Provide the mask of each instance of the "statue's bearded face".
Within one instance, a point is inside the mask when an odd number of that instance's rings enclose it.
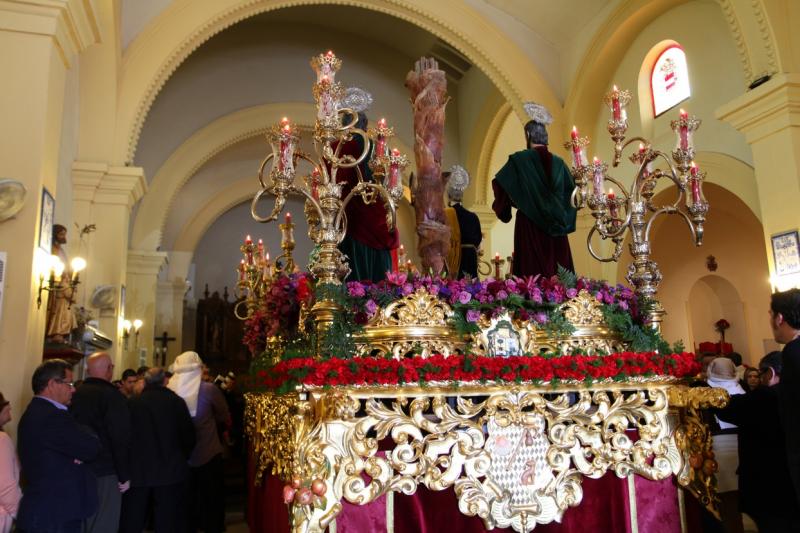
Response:
[[[67,242],[67,237],[66,239],[67,232],[66,230],[62,230],[58,232],[57,232],[55,236],[55,242],[59,244],[60,245],[66,244]]]

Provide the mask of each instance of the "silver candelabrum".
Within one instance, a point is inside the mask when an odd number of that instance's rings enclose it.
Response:
[[[640,148],[628,157],[639,168],[627,188],[621,180],[608,175],[608,165],[595,157],[590,164],[586,159],[585,148],[589,143],[588,138],[579,136],[577,129],[573,127],[571,138],[563,147],[571,151],[573,162],[572,172],[576,185],[572,197],[573,206],[580,209],[588,206],[595,221],[587,237],[587,244],[590,254],[601,262],[616,262],[621,257],[625,236],[630,236],[629,248],[633,261],[629,266],[626,278],[638,295],[648,302],[648,323],[659,331],[665,312],[656,295],[662,275],[656,262],[651,259],[652,254],[650,232],[653,222],[661,215],[679,215],[686,221],[696,246],[701,246],[703,238],[703,227],[709,207],[702,190],[705,174],[693,162],[695,151],[693,141],[694,132],[699,128],[701,121],[681,110],[679,119],[671,121],[671,127],[676,136],[676,145],[671,154],[672,160],[664,153],[653,149],[649,140],[639,137],[624,140],[628,126],[625,108],[631,97],[628,90],[619,91],[616,86],[603,99],[613,115],[608,122],[608,130],[614,143],[613,167],[618,167],[626,148],[638,141]],[[658,205],[653,202],[656,186],[663,177],[676,184],[677,194],[674,202]],[[594,234],[613,242],[613,250],[609,256],[604,256],[593,247]],[[620,193],[605,190],[606,181],[615,185]],[[653,168],[657,161],[662,162],[665,169]]]

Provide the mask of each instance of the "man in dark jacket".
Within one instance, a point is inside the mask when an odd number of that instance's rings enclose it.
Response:
[[[114,366],[109,355],[104,352],[96,352],[87,358],[87,372],[89,376],[73,395],[70,411],[77,421],[90,427],[98,436],[102,445],[102,450],[90,465],[97,479],[98,497],[98,511],[86,521],[84,531],[102,533],[115,531],[119,528],[122,494],[130,487],[129,450],[131,433],[130,426],[130,416],[125,398],[111,382]]]
[[[747,395],[733,395],[728,406],[715,412],[721,420],[734,424],[738,427],[738,448],[739,462],[738,471],[739,509],[753,518],[760,533],[800,533],[800,508],[795,498],[791,479],[787,466],[786,443],[780,420],[778,400],[782,367],[782,352],[772,352],[761,359],[759,366],[762,385]]]
[[[800,503],[800,289],[792,289],[787,291],[771,294],[770,321],[774,337],[777,342],[785,344],[782,354],[783,368],[779,398],[783,428],[786,435],[786,447],[789,471],[792,477],[796,498]]]
[[[77,423],[67,410],[74,392],[71,367],[67,362],[59,359],[44,361],[35,371],[32,378],[33,398],[21,418],[18,430],[18,448],[23,476],[27,481],[17,516],[17,529],[26,533],[79,533],[84,519],[92,515],[97,507],[96,481],[92,471],[85,463],[94,460],[101,448],[100,440],[88,429]]]
[[[155,532],[160,533],[180,533],[186,530],[185,518],[186,510],[185,496],[187,479],[189,472],[188,459],[195,445],[195,428],[184,400],[164,386],[165,374],[162,368],[153,368],[146,371],[144,388],[141,394],[129,400],[132,428],[130,465],[131,469],[131,489],[123,496],[122,515],[119,532],[141,533],[145,526],[148,500],[151,496],[155,506]]]

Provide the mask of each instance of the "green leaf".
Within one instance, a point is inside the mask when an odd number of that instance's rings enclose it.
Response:
[[[567,269],[560,265],[558,265],[557,276],[560,282],[567,288],[575,288],[577,284],[577,275],[573,272],[571,270]]]

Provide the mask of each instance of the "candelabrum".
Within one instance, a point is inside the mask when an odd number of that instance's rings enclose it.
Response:
[[[573,206],[579,209],[588,206],[595,221],[586,240],[590,255],[602,262],[618,261],[621,255],[625,238],[630,237],[629,248],[633,261],[629,267],[626,278],[637,294],[648,301],[648,323],[659,330],[665,311],[655,297],[662,275],[656,262],[651,259],[651,230],[653,222],[661,215],[677,215],[686,221],[696,246],[702,245],[705,218],[710,206],[702,194],[702,186],[705,176],[692,161],[695,155],[693,136],[701,121],[681,110],[679,119],[671,122],[671,127],[676,134],[677,144],[671,154],[672,160],[663,152],[653,149],[649,141],[638,136],[625,141],[628,126],[625,106],[630,100],[630,92],[617,90],[616,86],[604,98],[612,113],[612,117],[608,122],[608,130],[614,143],[614,156],[613,167],[618,167],[626,148],[637,141],[640,148],[628,157],[638,170],[627,187],[619,180],[608,174],[608,165],[596,158],[589,164],[584,152],[589,140],[578,135],[577,128],[573,128],[571,139],[563,145],[572,153],[573,164],[572,171],[576,186],[572,196]],[[677,196],[673,202],[659,205],[653,202],[656,187],[660,179],[667,179],[676,185]],[[613,243],[613,249],[607,257],[598,252],[592,244],[595,234]],[[614,184],[619,192],[604,189],[606,182]],[[657,162],[663,164],[664,170],[653,167]]]
[[[315,245],[309,268],[319,285],[340,285],[350,270],[345,256],[337,247],[345,236],[347,223],[345,208],[354,198],[359,197],[366,203],[384,201],[390,229],[394,228],[396,215],[395,204],[402,196],[401,171],[408,161],[395,150],[390,150],[387,143],[393,132],[382,119],[370,134],[357,127],[358,118],[357,111],[340,105],[344,90],[334,77],[341,66],[341,60],[329,51],[312,58],[311,65],[316,73],[316,82],[312,88],[317,107],[317,115],[313,135],[315,157],[298,150],[299,136],[288,119],[273,127],[268,136],[272,151],[261,164],[258,174],[260,189],[254,196],[251,206],[251,214],[258,222],[268,222],[277,219],[289,195],[298,194],[305,198],[304,213],[308,222],[308,235]],[[318,331],[326,329],[332,322],[338,306],[332,299],[319,298],[311,311],[317,322]],[[342,169],[354,169],[357,181],[348,194],[342,199],[343,183],[337,182],[337,173]],[[266,195],[275,196],[275,203],[270,215],[262,216],[258,213],[259,201]],[[358,141],[364,147],[356,157],[343,152],[345,146]],[[362,174],[360,165],[368,159],[375,181],[368,181]],[[297,164],[302,161],[311,165],[308,175],[297,177]]]
[[[285,216],[285,222],[279,225],[281,232],[281,245],[282,253],[272,261],[261,238],[255,245],[249,234],[240,248],[243,255],[238,268],[238,279],[235,290],[235,296],[238,301],[234,308],[234,313],[237,318],[244,320],[250,317],[260,304],[274,277],[281,274],[288,274],[295,271],[296,266],[292,253],[295,247],[293,230],[295,225],[292,221],[291,214],[287,212]]]

